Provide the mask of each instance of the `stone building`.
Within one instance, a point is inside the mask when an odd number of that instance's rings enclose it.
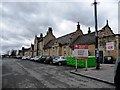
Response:
[[[74,41],[78,36],[82,36],[83,34],[82,29],[81,31],[79,23],[78,21],[77,30],[76,31],[66,35],[62,36],[58,38],[56,38],[52,40],[51,40],[45,45],[44,50],[45,51],[44,55],[50,56],[48,55],[53,56],[58,56],[62,55],[63,56],[67,56],[72,54],[72,49],[69,47],[72,42],[74,42]]]
[[[25,48],[22,48],[23,55],[38,56],[46,55],[47,56],[62,56],[60,55],[65,56],[72,55],[72,51],[75,49],[73,48],[75,44],[88,44],[89,46],[89,55],[94,56],[95,54],[95,32],[91,32],[90,27],[88,28],[88,32],[87,34],[83,34],[82,30],[81,30],[79,22],[78,21],[77,28],[77,29],[73,32],[57,38],[53,35],[53,31],[51,27],[49,27],[47,32],[45,36],[43,36],[42,32],[39,37],[36,35],[35,34],[34,45],[32,43],[30,48],[29,50],[25,50]],[[120,46],[120,35],[118,34],[114,34],[110,27],[108,23],[108,19],[106,22],[106,25],[100,30],[98,30],[98,36],[99,36],[98,40],[98,44],[100,52],[101,54],[102,52],[104,56],[112,56],[115,60],[116,58],[117,52],[120,52],[120,48],[119,49],[118,46],[119,44],[119,48]],[[106,43],[108,42],[114,42],[115,44],[115,49],[112,51],[107,51],[106,48]]]
[[[29,52],[31,52],[30,48],[26,48],[22,47],[22,56],[31,56],[31,53]]]
[[[99,37],[98,43],[99,42],[98,46],[99,44],[99,50],[102,51],[103,51],[103,55],[106,56],[112,56],[114,60],[118,57],[116,56],[120,56],[120,34],[115,34],[107,36]],[[107,50],[106,44],[109,43],[111,42],[115,45],[114,46],[113,50]]]
[[[34,55],[32,56],[41,56],[46,54],[46,50],[43,49],[46,44],[50,41],[56,38],[55,37],[53,34],[52,29],[53,28],[49,27],[48,31],[44,37],[43,38],[43,34],[41,32],[40,37],[37,37],[37,35],[35,35],[34,44]]]
[[[91,32],[90,27],[88,28],[88,33],[83,35],[83,36],[80,36],[72,43],[72,45],[71,45],[72,49],[75,44],[88,44],[89,46],[91,48],[89,49],[90,51],[92,50],[92,51],[96,49],[94,49],[95,48],[95,32]],[[111,30],[111,28],[109,27],[109,25],[108,25],[108,20],[105,26],[101,30],[98,30],[98,37],[101,37],[101,36],[109,36],[109,35],[114,35],[113,31]],[[94,55],[94,53],[93,52],[91,52],[92,54],[91,55]],[[94,48],[90,46],[91,45],[94,46]],[[90,50],[90,49],[92,49]]]
[[[34,55],[34,46],[35,45],[31,44],[30,51],[30,55],[29,56],[33,57]]]
[[[18,56],[23,56],[22,51],[23,50],[19,50],[18,52]]]
[[[42,53],[40,46],[39,48],[39,43],[44,41],[43,40],[42,34],[40,34],[40,37],[37,37],[37,35],[35,35],[34,44],[34,50],[33,48],[34,52],[33,56],[37,56],[41,55],[41,51]],[[40,45],[43,46],[43,45],[44,44]]]

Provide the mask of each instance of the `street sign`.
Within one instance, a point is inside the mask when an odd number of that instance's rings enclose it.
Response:
[[[106,50],[110,51],[113,50],[114,50],[114,42],[107,42],[106,45]]]
[[[88,57],[88,45],[75,45],[74,48],[74,55],[76,59],[87,59]]]
[[[87,65],[88,51],[88,45],[75,45],[74,48],[74,54],[76,61],[76,72],[77,70],[77,59],[85,59],[86,61],[86,72],[87,70]]]

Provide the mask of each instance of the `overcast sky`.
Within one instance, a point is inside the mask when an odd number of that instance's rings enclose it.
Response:
[[[20,0],[21,1],[13,0],[5,0],[1,2],[0,3],[0,30],[1,36],[0,34],[1,43],[1,47],[0,49],[1,53],[4,53],[12,49],[21,49],[22,46],[29,47],[30,47],[30,44],[33,43],[33,42],[35,35],[40,35],[40,33],[43,33],[45,36],[49,26],[53,28],[53,33],[56,37],[60,37],[61,36],[75,31],[76,29],[77,22],[80,22],[81,28],[84,34],[86,34],[88,30],[88,27],[91,27],[91,31],[95,31],[94,26],[94,6],[91,4],[95,1],[93,0],[46,0],[42,1],[44,0]],[[113,31],[113,32],[117,34],[118,32],[118,1],[120,0],[96,0],[99,2],[98,7],[98,26],[99,30],[105,26],[107,18],[109,22],[109,25]]]

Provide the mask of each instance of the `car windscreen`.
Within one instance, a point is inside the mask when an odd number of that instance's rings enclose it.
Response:
[[[57,59],[61,58],[58,56],[53,57],[56,59]]]
[[[42,56],[42,58],[46,58],[46,56]]]

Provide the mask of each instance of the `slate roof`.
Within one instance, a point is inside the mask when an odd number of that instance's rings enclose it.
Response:
[[[95,40],[95,32],[92,32],[88,34],[83,34],[82,36],[78,36],[78,38],[70,43],[70,47],[73,48],[75,44],[86,44],[90,45],[91,44],[95,44],[96,43]],[[46,44],[44,48],[49,48],[53,46],[55,42],[56,42],[62,45],[67,44],[69,43],[69,39],[71,35],[75,33],[75,32],[68,34],[58,38],[50,41]],[[100,33],[105,30],[106,26],[107,27],[111,30],[111,32],[114,34],[108,24],[108,21],[107,24],[100,30],[97,31]]]
[[[68,34],[60,37],[52,40],[47,43],[44,48],[49,48],[53,46],[55,42],[56,44],[56,42],[59,43],[60,45],[64,45],[69,43],[69,38],[70,40],[71,34],[72,36],[75,32]]]
[[[30,48],[24,48],[24,51],[26,51],[30,50]]]
[[[83,36],[79,36],[70,46],[72,48],[73,48],[75,44],[86,44],[90,45],[91,44],[95,44],[95,32],[93,32],[89,34],[84,34]]]
[[[43,38],[41,37],[37,37],[38,42],[44,41],[43,40]]]

